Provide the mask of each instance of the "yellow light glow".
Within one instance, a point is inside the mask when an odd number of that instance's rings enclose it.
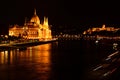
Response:
[[[101,25],[103,26],[99,28],[100,27],[96,27],[90,28],[82,33],[85,34],[85,32],[86,32],[90,34],[93,32],[97,31],[98,32],[103,30],[110,31],[116,31],[120,29],[120,28],[108,27],[105,26],[105,25]]]
[[[48,24],[48,18],[46,17],[44,17],[44,20],[42,24],[40,24],[40,20],[36,13],[36,9],[35,8],[34,14],[30,21],[29,21],[27,24],[25,20],[25,25],[23,26],[14,25],[13,28],[9,28],[9,35],[14,36],[19,36],[21,34],[22,37],[29,39],[37,39],[42,40],[51,39],[52,37],[51,30],[49,28],[50,26]]]

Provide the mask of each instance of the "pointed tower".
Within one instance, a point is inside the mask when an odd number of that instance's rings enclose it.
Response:
[[[44,17],[44,25],[48,26],[48,18],[46,17]]]
[[[27,17],[25,17],[25,21],[24,25],[28,24],[27,23]]]
[[[39,25],[40,24],[40,20],[36,13],[36,9],[34,9],[34,14],[30,21],[30,22],[34,22],[34,23]]]
[[[36,15],[36,9],[34,9],[34,15]]]

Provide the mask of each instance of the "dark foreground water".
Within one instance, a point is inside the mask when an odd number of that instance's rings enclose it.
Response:
[[[62,41],[51,43],[35,46],[23,48],[19,48],[1,51],[0,52],[0,80],[91,80],[87,77],[89,76],[88,71],[89,73],[90,68],[100,63],[101,59],[105,57],[107,55],[111,53],[113,47],[105,45],[103,46],[99,46],[94,43],[94,41],[86,41],[76,40],[74,41]]]

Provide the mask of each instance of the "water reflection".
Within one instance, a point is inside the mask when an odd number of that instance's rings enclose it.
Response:
[[[1,51],[0,54],[0,66],[3,66],[4,68],[0,68],[0,80],[2,79],[7,80],[8,80],[8,78],[11,80],[19,80],[17,79],[19,76],[19,79],[32,80],[48,80],[49,78],[49,77],[51,70],[51,60],[50,62],[51,54],[51,44],[49,43],[50,44],[38,45],[40,46],[27,47],[26,50],[17,49],[11,50]],[[3,69],[4,69],[4,74],[2,74],[2,73]],[[7,78],[3,77],[2,75],[6,76]]]

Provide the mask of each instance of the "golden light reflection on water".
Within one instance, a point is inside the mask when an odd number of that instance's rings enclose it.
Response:
[[[0,52],[0,64],[4,64],[8,62],[8,51],[4,51]]]
[[[32,72],[28,74],[33,75],[28,77],[32,77],[30,78],[35,77],[38,79],[36,80],[40,79],[41,80],[48,80],[51,70],[51,58],[50,60],[51,56],[51,44],[44,44],[42,45],[30,47],[28,47],[24,50],[23,48],[23,50],[19,49],[4,51],[0,52],[0,65],[8,64],[9,62],[9,65],[15,65],[15,66],[17,65],[25,68],[23,69],[25,70],[30,71]]]

